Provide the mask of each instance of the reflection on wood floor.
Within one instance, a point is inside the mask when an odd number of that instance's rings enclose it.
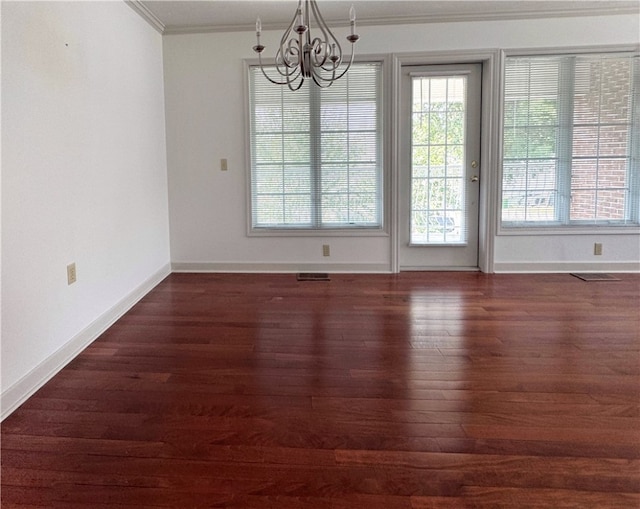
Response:
[[[621,274],[620,281],[588,283],[568,275],[488,275],[477,273],[405,273],[398,275],[331,275],[331,282],[298,282],[295,275],[172,274],[2,424],[2,507],[118,507],[350,508],[640,508],[640,275]]]

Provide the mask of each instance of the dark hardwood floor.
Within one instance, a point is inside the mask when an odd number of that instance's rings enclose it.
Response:
[[[174,507],[389,509],[464,508],[640,508],[640,275],[620,275],[621,281],[588,283],[568,275],[488,275],[477,273],[405,273],[398,275],[332,275],[330,282],[297,282],[294,275],[172,274],[2,424],[2,507],[139,508]]]

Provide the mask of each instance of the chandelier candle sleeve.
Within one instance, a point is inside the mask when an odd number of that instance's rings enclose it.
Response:
[[[264,50],[264,46],[260,44],[260,37],[262,29],[261,21],[259,17],[258,16],[256,23],[256,32],[257,44],[252,48],[258,53],[260,53]]]
[[[355,35],[355,26],[356,16],[355,9],[353,5],[352,4],[349,12],[350,16],[350,18],[351,36]]]
[[[341,45],[321,15],[316,0],[299,0],[296,11],[287,29],[281,39],[273,67],[279,76],[276,80],[267,74],[261,57],[265,47],[260,43],[261,27],[260,17],[256,22],[256,32],[257,44],[252,48],[258,55],[260,69],[267,80],[278,85],[287,85],[292,91],[299,90],[306,79],[311,79],[319,87],[326,88],[346,74],[355,59],[353,46],[359,37],[355,32],[355,24],[356,20],[355,9],[352,5],[349,11],[350,33],[346,38],[351,45],[350,56],[344,54]],[[311,33],[312,29],[317,31],[314,38]]]
[[[299,5],[297,10],[298,26],[298,30],[299,32],[302,31],[302,27],[304,27],[304,24],[302,10]]]

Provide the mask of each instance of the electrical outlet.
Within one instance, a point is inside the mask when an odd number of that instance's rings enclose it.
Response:
[[[76,266],[75,262],[68,265],[67,266],[67,275],[68,285],[70,285],[76,282],[77,280]]]
[[[222,158],[220,161],[220,167],[221,171],[227,171],[228,169],[228,162],[226,158]]]
[[[602,243],[595,243],[594,246],[594,255],[602,255],[603,253],[603,247]]]
[[[323,256],[325,257],[329,257],[330,255],[330,245],[323,245],[322,248]]]

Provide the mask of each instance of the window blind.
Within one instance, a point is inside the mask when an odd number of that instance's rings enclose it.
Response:
[[[294,92],[285,87],[268,83],[258,66],[249,68],[251,175],[251,213],[253,229],[309,229],[382,228],[382,188],[382,64],[378,62],[354,63],[345,76],[324,90],[311,83]]]
[[[503,131],[502,220],[507,226],[601,224],[625,224],[638,222],[638,179],[637,144],[634,121],[638,114],[638,68],[637,57],[625,54],[591,54],[523,57],[506,58]]]

